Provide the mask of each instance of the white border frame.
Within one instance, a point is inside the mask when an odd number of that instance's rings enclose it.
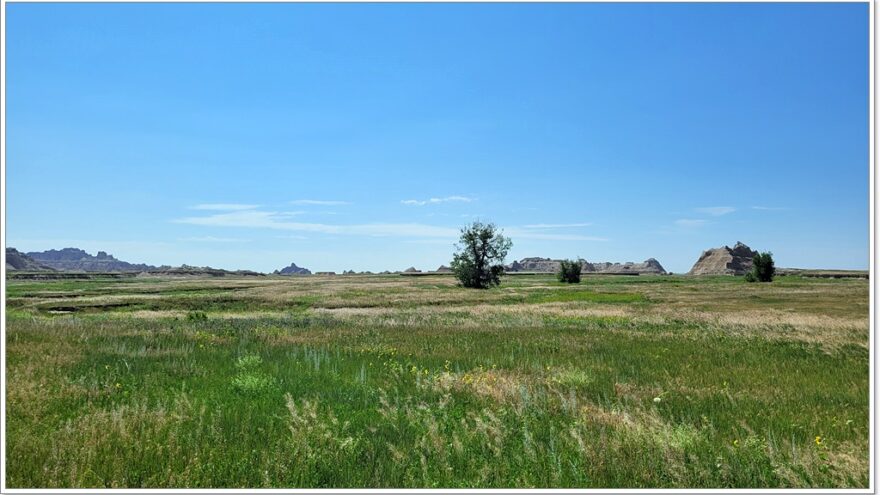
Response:
[[[0,457],[0,493],[200,493],[313,493],[317,494],[336,493],[474,493],[483,494],[506,493],[769,493],[875,493],[877,466],[875,454],[875,344],[875,263],[876,257],[875,228],[875,190],[877,186],[875,151],[876,128],[875,123],[875,15],[875,0],[716,0],[712,1],[696,0],[553,0],[545,3],[867,3],[869,8],[869,154],[869,253],[869,317],[870,321],[869,344],[869,487],[865,489],[604,489],[353,489],[155,489],[7,489],[6,484],[6,315],[5,305],[6,285],[5,250],[3,255],[4,263],[0,271],[4,303],[0,308],[0,363],[3,369],[0,379]],[[24,0],[16,1],[0,0],[0,115],[0,204],[3,212],[0,237],[6,245],[6,8],[9,3],[397,3],[397,0],[349,0],[337,2],[326,2],[322,0],[260,0],[256,2],[246,2],[239,0]],[[480,0],[473,3],[544,3],[536,0]],[[471,3],[470,0],[419,0],[411,3]]]

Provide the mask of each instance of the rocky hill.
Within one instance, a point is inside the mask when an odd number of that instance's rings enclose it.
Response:
[[[308,269],[302,267],[298,267],[295,263],[291,263],[291,265],[280,270],[280,271],[277,270],[273,273],[280,275],[310,275],[312,272]]]
[[[85,251],[75,248],[65,248],[60,250],[51,250],[40,252],[28,252],[28,256],[37,262],[56,270],[65,271],[108,272],[139,271],[157,270],[157,267],[145,264],[134,264],[119,260],[103,251],[99,251],[94,257]]]
[[[162,266],[158,268],[145,271],[143,274],[151,276],[172,276],[195,277],[203,276],[222,277],[229,275],[232,276],[265,276],[265,274],[249,270],[237,270],[233,271],[229,270],[213,268],[209,266],[200,267],[183,264],[179,267]]]
[[[549,258],[529,257],[518,261],[514,261],[505,267],[505,270],[511,272],[555,272],[559,270],[560,264],[560,260],[553,260]]]
[[[650,258],[641,263],[628,262],[624,263],[598,262],[592,262],[581,260],[583,273],[631,274],[666,274],[665,270],[655,258]],[[513,272],[539,272],[554,273],[559,270],[561,260],[554,260],[549,258],[532,257],[511,263],[505,267],[506,271]]]
[[[725,246],[704,251],[692,268],[688,274],[691,275],[743,275],[751,270],[753,257],[757,254],[757,251],[751,249],[746,245],[738,241],[733,248]]]
[[[8,271],[54,271],[52,268],[37,261],[25,254],[20,252],[14,248],[6,248],[6,259],[5,266]]]
[[[593,271],[597,273],[616,273],[625,274],[629,273],[650,274],[663,274],[667,273],[660,263],[655,258],[650,258],[640,263],[627,262],[622,264],[618,263],[608,263],[606,262],[593,264],[595,270],[588,270],[585,265],[583,271],[586,273]]]

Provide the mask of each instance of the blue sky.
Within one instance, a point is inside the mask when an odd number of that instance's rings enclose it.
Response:
[[[774,253],[778,266],[866,269],[869,261],[868,4],[13,4],[7,4],[7,245],[27,251],[71,246],[107,251],[126,261],[269,271],[294,263],[316,270],[432,269],[450,261],[458,227],[477,218],[498,223],[515,242],[509,257],[582,257],[592,261],[639,261],[655,256],[669,271],[686,272],[704,249],[740,241]]]

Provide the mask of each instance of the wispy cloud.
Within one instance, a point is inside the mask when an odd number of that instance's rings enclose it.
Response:
[[[458,234],[458,229],[413,223],[372,223],[349,225],[337,225],[317,223],[294,222],[289,220],[289,216],[297,212],[287,213],[256,210],[244,210],[221,213],[205,216],[180,218],[172,221],[175,223],[219,227],[259,228],[281,230],[334,234],[377,236],[424,237],[442,237],[455,238]]]
[[[237,211],[254,209],[259,207],[261,205],[228,203],[212,203],[210,204],[199,204],[191,207],[191,209],[201,210],[222,211]]]
[[[313,233],[333,235],[356,235],[378,237],[395,237],[425,239],[436,239],[440,242],[454,241],[460,236],[459,228],[413,223],[380,222],[342,225],[336,224],[301,222],[294,221],[292,217],[303,212],[289,212],[267,211],[256,209],[233,211],[222,211],[200,216],[192,216],[171,220],[175,223],[213,227],[268,229],[304,233]],[[590,223],[574,223],[570,224],[536,224],[505,229],[505,234],[517,239],[568,241],[609,241],[604,237],[579,235],[562,232],[548,232],[544,229],[585,227]],[[290,237],[298,238],[300,234],[294,234]]]
[[[250,239],[233,238],[206,236],[196,237],[191,237],[179,238],[178,241],[191,242],[201,242],[224,243],[231,243],[250,242]]]
[[[608,238],[596,236],[588,236],[577,234],[560,233],[536,231],[526,227],[512,227],[504,230],[504,234],[511,237],[515,240],[518,239],[541,240],[568,241],[595,241],[604,242],[609,240]]]
[[[568,228],[574,228],[591,226],[593,223],[570,223],[566,224],[534,224],[524,225],[523,228],[530,229],[545,229]]]
[[[425,200],[418,200],[412,199],[406,200],[402,200],[401,203],[405,205],[422,206],[430,204],[435,204],[451,202],[471,202],[476,200],[470,197],[460,196],[447,196],[449,197],[437,198],[432,198]]]
[[[708,223],[706,220],[700,219],[679,219],[674,222],[677,226],[689,228],[695,228],[700,227]]]
[[[455,244],[455,241],[450,239],[413,239],[404,241],[402,242],[413,244],[438,245],[447,245],[451,246]]]
[[[539,233],[534,232],[517,232],[510,235],[518,239],[544,240],[567,241],[592,241],[605,242],[610,240],[604,237],[578,235],[574,234]]]
[[[751,208],[755,210],[768,211],[781,211],[790,210],[790,208],[784,207],[776,207],[756,206],[752,206]]]
[[[736,211],[736,208],[728,206],[716,206],[714,207],[707,207],[695,208],[696,213],[697,212],[714,216],[720,216],[728,214]]]
[[[348,205],[352,203],[346,201],[330,200],[299,199],[297,200],[290,201],[290,204],[299,205],[314,205],[327,206]]]

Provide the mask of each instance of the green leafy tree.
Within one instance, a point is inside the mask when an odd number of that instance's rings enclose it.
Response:
[[[480,222],[473,223],[461,229],[460,243],[456,246],[458,250],[454,255],[451,264],[451,268],[463,287],[486,289],[499,284],[500,278],[504,271],[503,261],[512,245],[512,241],[503,235],[496,225],[492,223],[485,224]]]
[[[775,267],[771,252],[765,252],[754,255],[752,262],[752,269],[747,273],[745,277],[748,282],[772,282],[775,275]]]
[[[567,259],[560,262],[560,268],[557,274],[557,277],[560,282],[575,283],[580,283],[581,279],[582,264],[580,260],[569,260]]]

